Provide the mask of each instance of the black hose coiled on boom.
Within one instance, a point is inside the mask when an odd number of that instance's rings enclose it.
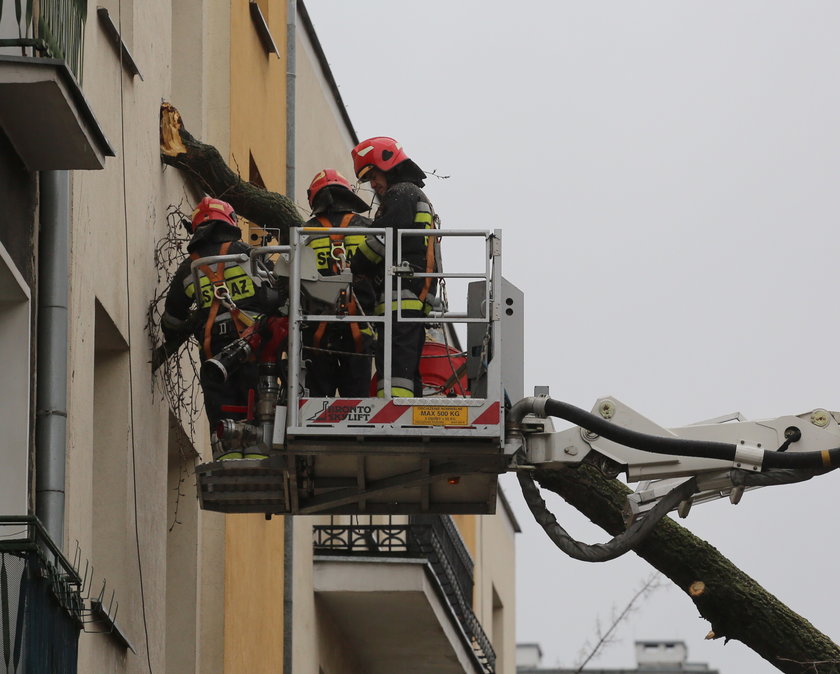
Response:
[[[694,440],[674,437],[655,436],[620,427],[602,418],[567,403],[547,398],[544,405],[545,415],[564,419],[615,442],[638,450],[669,455],[717,459],[734,462],[738,446],[733,443]],[[764,450],[762,466],[767,469],[793,469],[816,470],[840,467],[840,447],[821,451],[803,452],[781,452]]]
[[[555,545],[572,558],[582,561],[593,562],[603,562],[612,560],[626,553],[640,543],[668,512],[697,491],[696,480],[692,478],[680,484],[659,501],[654,508],[641,519],[634,522],[629,528],[606,543],[596,544],[587,544],[576,540],[569,535],[547,508],[532,477],[525,471],[519,471],[517,474],[525,499],[535,518]]]
[[[618,426],[602,418],[570,404],[548,398],[530,398],[517,403],[512,410],[509,419],[516,428],[524,416],[530,413],[561,418],[615,442],[634,449],[661,454],[716,459],[735,462],[738,444],[650,435]],[[622,533],[604,544],[586,544],[572,538],[559,524],[542,499],[537,485],[527,470],[519,470],[517,474],[526,502],[535,518],[552,541],[569,556],[580,561],[601,562],[614,559],[637,546],[668,512],[697,492],[696,480],[692,478],[680,483],[660,500],[652,510]],[[731,474],[734,485],[757,486],[798,482],[840,467],[840,447],[829,450],[793,453],[764,450],[762,460],[763,472],[757,473],[732,469]]]

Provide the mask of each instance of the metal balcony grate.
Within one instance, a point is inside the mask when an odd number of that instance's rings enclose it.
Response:
[[[78,637],[83,625],[83,601],[81,597],[82,580],[70,564],[56,548],[37,520],[30,517],[0,517],[0,668],[0,672],[49,672],[53,674],[76,674],[77,668]]]
[[[449,516],[425,515],[412,517],[409,524],[334,524],[313,526],[314,553],[320,555],[353,556],[422,557],[426,559],[440,587],[471,645],[474,655],[486,674],[495,673],[495,653],[489,640],[472,610],[473,563]]]

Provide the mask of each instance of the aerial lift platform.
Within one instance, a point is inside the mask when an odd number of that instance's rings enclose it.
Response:
[[[352,282],[349,269],[336,276],[321,276],[316,267],[313,249],[305,245],[310,237],[336,233],[336,229],[292,228],[289,245],[254,248],[248,261],[252,276],[263,283],[289,286],[288,337],[284,400],[277,404],[272,421],[256,433],[258,441],[270,446],[267,459],[215,461],[196,467],[200,507],[225,513],[320,514],[494,513],[498,475],[508,468],[504,450],[504,377],[511,378],[517,400],[521,395],[522,359],[522,293],[501,277],[501,231],[461,230],[434,230],[437,239],[458,238],[474,253],[467,271],[418,273],[403,266],[385,265],[386,282],[400,297],[405,277],[434,277],[443,289],[448,282],[467,288],[466,311],[451,311],[443,300],[427,318],[407,318],[399,312],[382,316],[355,316],[335,314],[336,297]],[[305,387],[306,354],[301,336],[304,323],[325,321],[379,323],[384,337],[385,397],[346,399],[310,397]],[[393,321],[421,321],[443,338],[435,353],[423,357],[443,359],[437,370],[451,371],[455,381],[470,380],[466,390],[450,385],[448,395],[433,391],[421,398],[390,398],[391,340]],[[428,236],[430,231],[363,228],[344,228],[341,235],[364,234],[382,236],[386,246],[385,260],[402,259],[401,248],[407,236]],[[465,353],[454,347],[459,341],[453,328],[457,324],[466,325],[467,343]],[[224,255],[194,261],[193,269],[223,260]],[[467,365],[464,378],[455,371]],[[264,261],[274,255],[273,269]],[[337,258],[344,253],[339,244]]]
[[[287,318],[280,319],[288,336],[282,394],[276,370],[260,376],[254,412],[246,422],[228,422],[219,436],[243,449],[256,447],[266,459],[216,461],[196,466],[198,494],[202,508],[226,513],[391,515],[431,513],[489,514],[495,511],[498,474],[516,470],[531,510],[545,508],[528,473],[535,468],[559,468],[588,462],[612,477],[624,472],[628,481],[640,484],[627,501],[628,540],[638,540],[633,527],[650,527],[671,509],[685,517],[693,504],[726,497],[736,505],[746,489],[805,480],[840,467],[840,413],[823,409],[761,421],[748,421],[736,414],[680,428],[663,428],[612,397],[597,401],[591,413],[543,395],[523,399],[523,294],[501,277],[501,231],[341,229],[341,235],[372,234],[385,241],[385,281],[400,298],[405,277],[433,277],[445,288],[447,280],[466,286],[466,311],[450,310],[445,294],[426,318],[409,318],[398,312],[375,316],[336,314],[337,298],[352,286],[349,268],[334,276],[320,276],[308,238],[332,234],[334,258],[347,261],[335,229],[293,228],[288,246],[254,248],[249,256],[217,256],[194,261],[193,268],[231,258],[248,265],[253,281],[288,290]],[[384,346],[384,398],[312,398],[305,387],[306,353],[302,338],[303,324],[323,321],[379,323]],[[417,398],[390,398],[392,328],[395,321],[419,321],[442,337],[433,342],[453,377]],[[387,261],[400,260],[403,242],[408,236],[456,237],[478,241],[477,264],[468,271],[421,273]],[[466,324],[466,349],[461,352],[453,325]],[[574,424],[572,428],[556,431],[549,417],[558,417]],[[252,354],[235,341],[231,346],[239,359]],[[467,385],[449,385],[459,381],[465,365]]]

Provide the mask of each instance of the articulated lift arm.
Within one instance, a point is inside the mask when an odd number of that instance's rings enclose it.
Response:
[[[692,504],[727,497],[736,505],[747,488],[801,481],[840,467],[840,413],[819,409],[803,414],[758,421],[745,421],[739,413],[680,428],[665,429],[613,398],[603,398],[597,401],[591,413],[545,396],[524,399],[515,405],[508,416],[506,453],[513,454],[526,497],[535,513],[536,487],[526,474],[531,469],[569,466],[586,461],[598,465],[605,474],[615,476],[624,471],[629,482],[639,482],[638,490],[628,496],[626,519],[630,526],[623,540],[613,545],[609,555],[599,549],[593,560],[588,552],[580,558],[598,562],[622,554],[640,539],[639,530],[647,531],[670,510],[676,509],[682,517],[686,517]],[[559,417],[578,426],[556,432],[549,417]]]

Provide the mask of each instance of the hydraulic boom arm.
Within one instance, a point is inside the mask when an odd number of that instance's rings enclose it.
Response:
[[[738,504],[746,488],[802,481],[840,466],[840,413],[819,409],[798,415],[758,421],[745,421],[739,413],[679,428],[665,429],[613,398],[598,399],[591,413],[544,396],[522,400],[510,412],[506,451],[519,457],[520,469],[530,466],[547,468],[572,465],[584,461],[595,463],[607,474],[615,476],[624,471],[629,482],[640,482],[636,492],[628,497],[628,523],[643,516],[676,487],[694,478],[696,485],[694,493],[680,500],[674,507],[685,518],[692,504],[728,496],[733,504]],[[566,430],[554,431],[550,416],[559,417],[578,425]]]

